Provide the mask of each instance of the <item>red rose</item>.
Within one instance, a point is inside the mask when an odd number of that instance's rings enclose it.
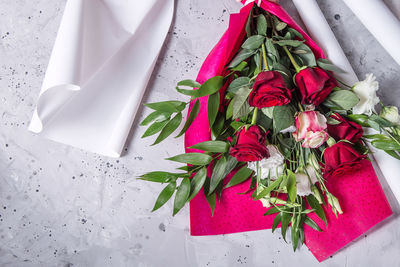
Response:
[[[259,127],[255,125],[248,127],[247,131],[244,127],[237,135],[237,141],[235,146],[230,149],[230,155],[234,157],[239,161],[245,162],[254,161],[260,161],[261,159],[269,157],[269,153],[267,148],[265,144],[266,133]]]
[[[342,140],[344,139],[354,143],[358,141],[362,136],[363,135],[363,131],[362,127],[358,124],[354,122],[345,120],[345,119],[338,114],[334,114],[330,116],[330,117],[340,122],[340,123],[335,125],[329,124],[327,125],[328,132],[330,136],[337,140]]]
[[[249,104],[254,107],[261,108],[276,106],[281,106],[290,103],[292,96],[290,91],[287,87],[285,82],[282,76],[279,72],[275,71],[266,71],[258,74],[249,97]]]
[[[332,89],[338,86],[336,80],[332,76],[322,69],[318,67],[313,68],[307,68],[302,70],[295,76],[295,80],[300,92],[302,104],[312,104],[317,106],[323,102],[327,96],[331,93]]]
[[[325,166],[324,170],[324,174],[330,176],[340,176],[347,173],[356,171],[358,166],[359,168],[360,161],[366,158],[366,155],[362,155],[357,151],[354,148],[351,144],[344,142],[339,142],[330,147],[326,148],[324,152]]]

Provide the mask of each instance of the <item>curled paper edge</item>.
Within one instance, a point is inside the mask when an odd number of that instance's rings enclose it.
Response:
[[[67,3],[45,77],[36,108],[28,129],[33,132],[52,140],[106,156],[115,157],[120,157],[142,98],[172,21],[174,6],[174,0],[162,1],[154,0],[147,4],[148,9],[142,16],[135,32],[129,33],[125,28],[128,37],[122,44],[91,76],[87,81],[82,81],[80,74],[81,58],[80,41],[82,37],[82,16],[84,8],[83,0],[71,0]],[[136,53],[131,47],[137,46],[138,50],[142,49],[149,41],[155,45],[150,45],[149,52],[141,69],[138,79],[134,81],[127,79],[131,88],[129,94],[125,93],[122,103],[108,103],[112,105],[119,105],[116,109],[119,115],[114,116],[112,129],[108,125],[108,135],[99,142],[92,141],[90,136],[81,137],[86,140],[74,140],[74,136],[69,139],[65,134],[58,134],[51,130],[53,122],[57,120],[57,115],[72,101],[85,89],[85,85],[103,69],[107,68],[107,64],[111,65],[114,57],[122,57],[124,52]],[[68,60],[62,67],[56,58],[60,49]],[[157,13],[157,19],[153,19],[149,12]],[[153,33],[143,34],[145,29],[154,31]],[[82,135],[86,135],[83,130]],[[97,130],[102,131],[101,127]]]

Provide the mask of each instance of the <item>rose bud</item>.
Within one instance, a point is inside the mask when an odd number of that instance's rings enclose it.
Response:
[[[357,151],[354,148],[351,144],[344,142],[339,142],[325,149],[324,153],[325,165],[324,171],[324,175],[332,176],[339,176],[356,171],[361,161],[366,158],[366,155],[362,155]]]
[[[296,118],[296,126],[297,130],[293,135],[297,142],[304,140],[302,146],[308,148],[317,148],[323,144],[329,137],[325,130],[327,128],[326,119],[322,114],[317,111],[311,111],[300,112]]]
[[[331,93],[332,89],[338,86],[337,81],[328,73],[324,70],[318,67],[313,68],[307,68],[302,70],[295,76],[295,80],[300,93],[301,99],[301,104],[312,104],[317,106],[323,102],[327,96]]]
[[[330,116],[330,117],[340,122],[339,124],[328,124],[327,128],[328,130],[329,135],[338,141],[341,140],[347,140],[354,143],[358,141],[361,138],[363,134],[363,130],[361,126],[355,122],[349,121],[345,119],[338,114],[337,113]]]
[[[230,155],[234,157],[239,161],[244,162],[259,161],[265,158],[269,157],[269,152],[265,144],[266,138],[266,134],[264,130],[257,126],[253,125],[248,128],[249,129],[243,128],[237,135],[237,141],[234,147],[230,148]]]
[[[261,108],[276,106],[281,106],[290,103],[292,96],[290,91],[287,87],[283,77],[279,72],[275,71],[266,71],[258,74],[249,97],[249,104],[254,107]]]

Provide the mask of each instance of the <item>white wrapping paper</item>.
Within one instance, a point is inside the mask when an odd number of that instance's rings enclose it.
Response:
[[[310,35],[313,39],[324,51],[327,57],[337,66],[346,71],[346,73],[335,73],[338,79],[346,84],[351,85],[358,81],[357,77],[342,49],[324,16],[317,3],[316,0],[293,0],[294,3]]]
[[[32,131],[52,140],[111,157],[119,157],[121,153],[155,64],[173,18],[174,0],[69,0],[66,6],[39,97],[29,128]]]
[[[389,9],[382,0],[343,0],[346,4],[387,51],[400,66],[400,51],[399,47],[400,41],[400,21]]]
[[[326,52],[329,59],[336,65],[340,67],[347,72],[345,76],[337,77],[342,78],[344,82],[352,86],[358,79],[355,73],[328,24],[316,1],[317,0],[293,0],[294,3],[309,33],[314,39]],[[370,146],[371,150],[374,152],[373,157],[391,189],[398,202],[400,203],[400,162],[387,154],[384,151],[378,150]]]

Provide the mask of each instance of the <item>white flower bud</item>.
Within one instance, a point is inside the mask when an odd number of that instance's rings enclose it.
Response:
[[[387,120],[396,125],[400,125],[400,117],[399,112],[397,107],[393,106],[388,106],[383,108],[380,114],[381,117]]]

